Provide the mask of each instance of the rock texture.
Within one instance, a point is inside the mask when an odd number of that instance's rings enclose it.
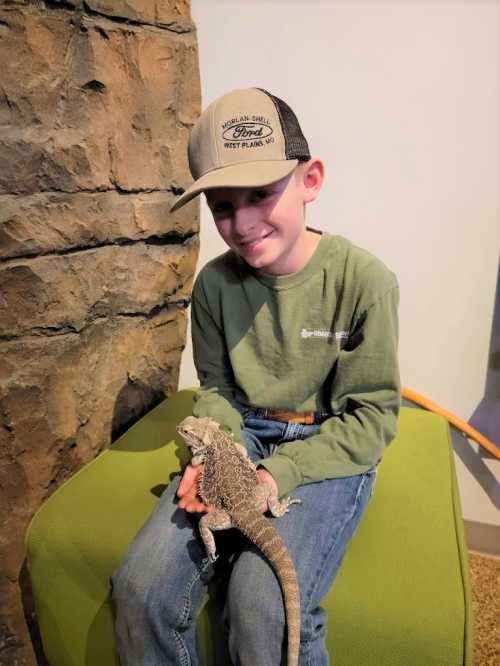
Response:
[[[187,0],[0,0],[0,285],[0,665],[37,664],[27,625],[35,635],[23,540],[31,516],[51,492],[160,400],[176,389],[181,352],[185,344],[186,314],[198,251],[198,204],[193,202],[171,216],[167,209],[190,180],[186,151],[189,130],[201,110],[196,36]]]

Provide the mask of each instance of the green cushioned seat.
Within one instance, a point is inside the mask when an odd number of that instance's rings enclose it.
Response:
[[[448,423],[443,417],[419,409],[401,407],[397,437],[388,448],[379,467],[375,491],[324,604],[328,611],[327,641],[332,664],[343,666],[472,666],[472,609],[467,554]],[[169,478],[186,460],[186,450],[176,436],[175,425],[191,411],[193,391],[183,390],[164,401],[128,430],[114,445],[74,475],[45,502],[33,518],[26,536],[28,563],[45,654],[51,666],[112,666],[119,663],[114,650],[109,578],[132,539],[149,514]],[[213,639],[218,600],[216,590],[198,617],[206,665],[222,666],[225,661],[218,642]]]

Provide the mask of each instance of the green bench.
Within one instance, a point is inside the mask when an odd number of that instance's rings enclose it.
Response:
[[[380,463],[374,493],[324,604],[328,611],[327,642],[332,664],[343,666],[473,666],[472,606],[467,553],[448,422],[442,416],[406,406],[401,409],[397,434]],[[126,432],[120,439],[66,482],[39,508],[26,534],[27,560],[45,654],[51,666],[118,666],[114,645],[109,577],[171,477],[186,461],[186,452],[175,431],[176,424],[191,411],[193,391],[182,390],[161,403]],[[226,662],[223,642],[213,638],[221,630],[217,623],[220,596],[215,585],[198,621],[206,666],[223,666]]]

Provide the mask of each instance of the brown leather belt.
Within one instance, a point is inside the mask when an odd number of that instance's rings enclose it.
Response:
[[[264,418],[280,421],[307,425],[311,425],[315,423],[315,411],[303,412],[293,412],[281,410],[263,409],[264,414]]]

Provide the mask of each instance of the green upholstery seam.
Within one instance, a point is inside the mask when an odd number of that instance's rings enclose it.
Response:
[[[24,541],[25,549],[27,553],[29,552],[28,545],[29,535],[34,531],[36,522],[37,522],[39,517],[43,514],[48,506],[50,506],[52,499],[59,495],[64,490],[66,485],[90,467],[99,459],[110,452],[107,448],[106,450],[99,453],[95,458],[88,462],[83,464],[81,468],[71,476],[45,500],[43,501],[41,505],[32,517],[29,523],[25,534]]]
[[[468,559],[463,521],[461,518],[462,514],[461,507],[454,455],[454,451],[450,429],[450,426],[444,416],[443,418],[447,426],[446,430],[449,447],[450,467],[450,473],[452,493],[452,501],[453,515],[460,566],[460,571],[462,582],[462,587],[464,598],[464,635],[463,658],[463,666],[472,666],[473,660],[473,623],[469,576],[468,569]]]

